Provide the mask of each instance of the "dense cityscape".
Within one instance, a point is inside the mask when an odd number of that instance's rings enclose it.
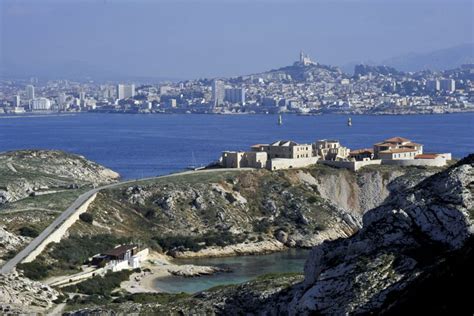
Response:
[[[156,85],[115,82],[107,82],[60,80],[41,80],[35,77],[24,80],[5,79],[1,80],[0,101],[0,114],[80,112],[131,113],[208,113],[231,114],[278,113],[286,112],[306,115],[327,113],[376,114],[452,113],[457,112],[474,111],[474,64],[466,64],[452,70],[438,71],[401,72],[391,67],[360,65],[355,66],[353,75],[346,74],[337,67],[320,64],[301,51],[299,58],[293,65],[257,74],[228,78],[202,79],[173,82],[164,82]]]

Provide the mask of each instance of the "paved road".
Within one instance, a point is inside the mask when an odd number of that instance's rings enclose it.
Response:
[[[235,169],[219,169],[213,169],[194,171],[188,171],[167,175],[126,181],[114,183],[95,188],[82,194],[37,237],[14,257],[2,266],[0,273],[5,274],[11,272],[15,266],[23,260],[34,250],[53,232],[81,206],[93,195],[102,190],[117,187],[124,185],[143,181],[160,179],[165,178],[192,174],[225,171],[254,170],[249,168]]]

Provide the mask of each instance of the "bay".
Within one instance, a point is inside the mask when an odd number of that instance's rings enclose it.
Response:
[[[194,163],[193,154],[197,164],[206,164],[217,159],[223,150],[247,150],[252,144],[267,143],[281,139],[289,139],[299,142],[313,142],[318,139],[338,139],[346,146],[352,149],[371,147],[373,143],[395,136],[402,136],[423,144],[426,152],[452,152],[454,157],[459,158],[474,152],[473,130],[474,126],[474,113],[433,115],[380,116],[362,115],[352,116],[353,126],[347,127],[347,116],[339,115],[305,116],[283,115],[283,125],[277,126],[277,115],[207,115],[185,114],[159,115],[124,114],[100,114],[85,113],[65,116],[0,117],[0,152],[21,149],[57,149],[79,154],[119,172],[126,179],[137,178],[165,174],[181,170]]]

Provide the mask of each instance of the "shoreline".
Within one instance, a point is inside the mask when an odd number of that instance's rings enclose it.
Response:
[[[172,276],[179,277],[198,277],[204,275],[210,275],[224,270],[216,267],[200,265],[184,264],[179,264],[173,263],[171,258],[165,255],[154,252],[152,252],[142,264],[140,272],[133,272],[127,281],[123,281],[119,287],[129,293],[168,293],[157,286],[157,281],[159,278]]]
[[[181,112],[155,112],[151,113],[129,112],[102,112],[98,111],[94,112],[82,112],[60,113],[55,112],[45,113],[19,113],[15,114],[7,113],[9,114],[0,113],[0,119],[17,118],[28,118],[51,117],[73,116],[93,114],[98,114],[103,115],[108,114],[117,115],[115,114],[128,115],[147,115],[145,116],[154,115],[213,115],[236,116],[276,116],[280,114],[311,117],[316,116],[332,115],[341,116],[349,116],[347,115],[356,116],[413,116],[420,115],[424,116],[443,115],[474,113],[474,108],[473,110],[453,111],[437,112],[425,111],[415,112],[417,111],[403,113],[397,112],[362,113],[358,112],[341,112],[319,113],[300,113],[292,112],[270,113],[205,113],[193,112],[189,113]]]
[[[244,244],[231,245],[218,249],[214,247],[197,252],[186,252],[181,256],[177,257],[173,257],[155,252],[151,252],[143,262],[140,268],[142,272],[135,272],[130,275],[129,280],[121,283],[120,288],[130,293],[169,293],[164,290],[159,288],[159,279],[163,277],[181,277],[192,278],[226,271],[214,266],[194,264],[190,264],[174,262],[174,259],[196,259],[219,258],[245,256],[253,256],[266,255],[279,252],[283,252],[292,249],[275,240],[263,242],[263,249],[262,242],[253,244],[251,251],[241,252],[235,251]],[[306,249],[308,248],[296,247],[300,249]],[[278,246],[273,248],[271,245]],[[251,246],[247,244],[244,246]]]

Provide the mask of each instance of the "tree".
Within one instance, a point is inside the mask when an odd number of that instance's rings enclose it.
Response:
[[[93,215],[90,213],[85,212],[85,213],[80,214],[79,217],[82,221],[87,223],[92,224],[93,220]]]

